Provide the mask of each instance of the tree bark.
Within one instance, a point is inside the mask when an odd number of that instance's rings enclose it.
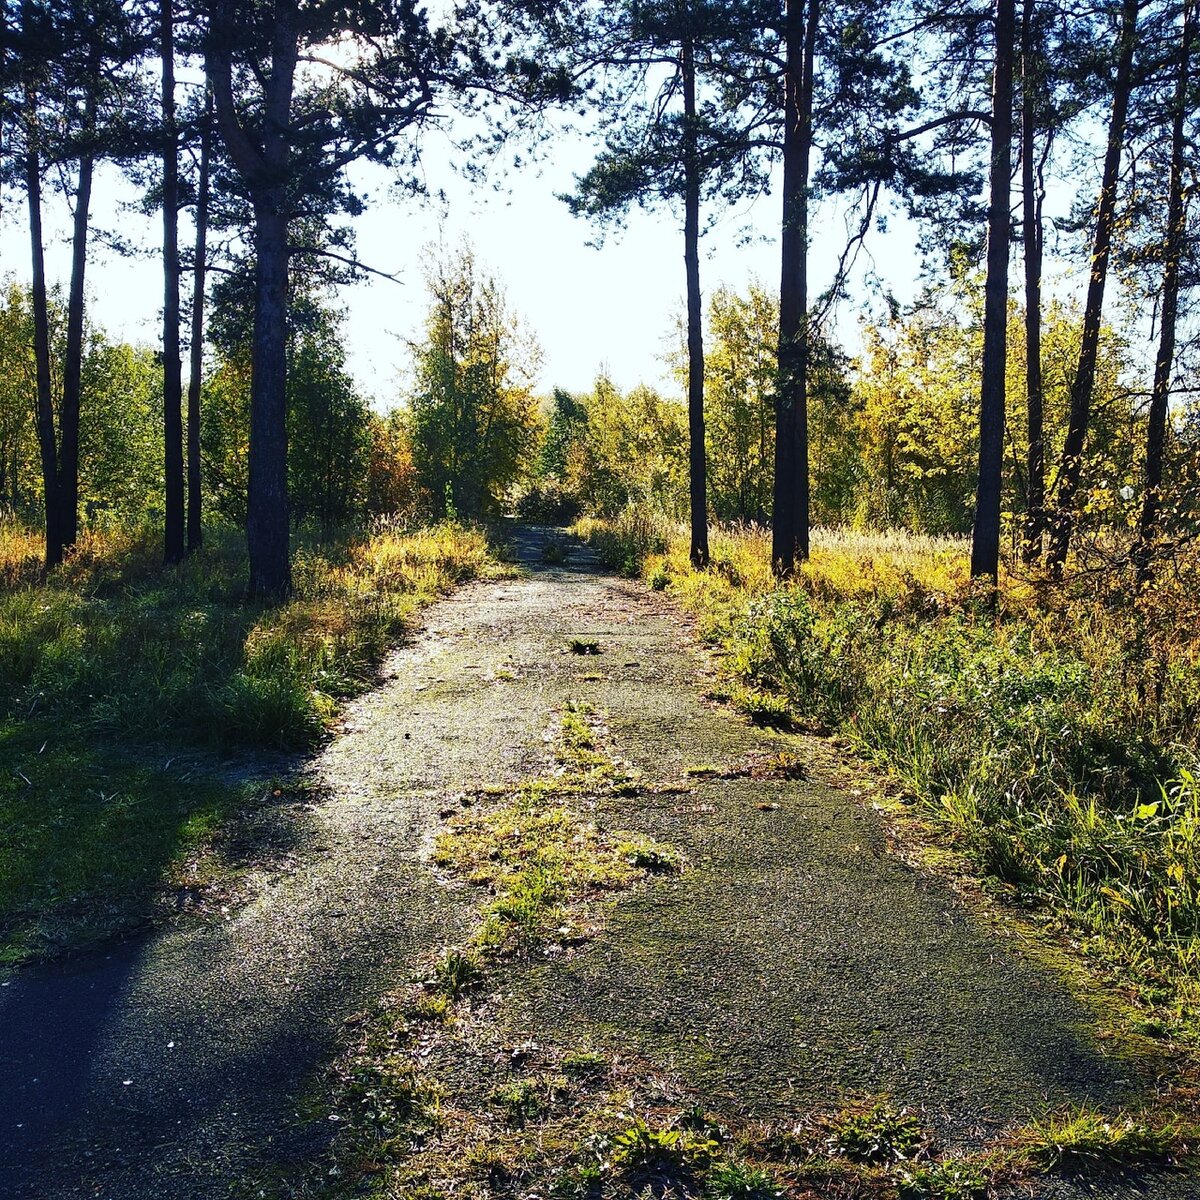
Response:
[[[1185,135],[1192,42],[1194,38],[1195,5],[1191,0],[1185,0],[1179,59],[1173,108],[1167,225],[1165,244],[1160,332],[1148,418],[1143,503],[1133,555],[1139,585],[1144,586],[1151,578],[1153,563],[1153,544],[1159,525],[1161,501],[1160,494],[1177,326],[1180,269],[1186,233],[1185,185],[1184,181],[1186,144]]]
[[[185,523],[184,500],[181,356],[180,351],[180,276],[178,246],[179,178],[174,65],[174,17],[172,0],[160,0],[160,55],[162,64],[163,178],[163,272],[164,276],[163,343],[164,384],[163,389],[165,511],[164,520],[164,561],[169,564],[181,562],[185,555]]]
[[[991,154],[984,313],[984,337],[981,388],[979,470],[970,568],[972,577],[988,577],[995,583],[998,577],[1003,448],[1005,420],[1005,387],[1012,135],[1013,66],[1015,0],[996,0],[991,136]]]
[[[201,392],[203,361],[208,214],[209,204],[212,103],[211,92],[207,92],[204,120],[201,127],[198,192],[195,213],[195,241],[190,341],[190,372],[187,403],[187,554],[195,553],[203,543],[201,445]]]
[[[795,573],[797,560],[803,561],[809,554],[809,495],[807,421],[808,322],[807,317],[807,247],[809,212],[808,186],[811,152],[813,77],[820,0],[787,0],[785,16],[785,74],[781,252],[780,313],[776,399],[776,435],[772,533],[772,558],[774,574],[785,579]]]
[[[270,194],[255,201],[256,297],[253,349],[247,534],[250,563],[250,595],[255,598],[278,599],[290,591],[289,529],[287,483],[286,352],[288,301],[288,220],[280,208],[283,197]]]
[[[252,195],[255,218],[256,304],[253,339],[247,537],[250,566],[249,596],[278,601],[290,591],[286,403],[289,248],[288,243],[291,109],[298,53],[297,8],[296,0],[277,0],[274,10],[271,71],[264,85],[264,127],[261,146],[256,145],[241,124],[233,95],[232,71],[228,47],[235,37],[228,5],[217,6],[214,22],[217,27],[208,52],[209,74],[224,144]]]
[[[75,545],[78,535],[78,515],[79,427],[81,404],[85,288],[91,192],[94,173],[94,158],[89,150],[80,158],[72,241],[72,268],[68,296],[68,314],[59,427],[58,513],[59,535],[64,548]],[[90,128],[95,114],[95,96],[89,98],[87,120]]]
[[[36,421],[43,481],[45,524],[45,568],[49,570],[62,562],[63,550],[59,514],[58,455],[51,376],[48,301],[45,271],[41,194],[41,171],[38,129],[38,94],[32,83],[27,81],[24,88],[26,132],[25,175],[32,259],[31,290],[36,386]]]
[[[1098,352],[1102,313],[1113,231],[1120,163],[1132,86],[1133,64],[1140,0],[1123,0],[1117,67],[1091,259],[1091,269],[1085,307],[1078,364],[1071,388],[1068,423],[1059,469],[1059,480],[1051,524],[1047,560],[1052,576],[1060,577],[1065,566],[1074,525],[1076,498],[1082,471],[1082,458],[1090,416]]]
[[[1021,148],[1023,260],[1024,264],[1027,426],[1027,489],[1022,558],[1029,564],[1040,562],[1045,521],[1044,389],[1041,356],[1041,283],[1043,248],[1042,199],[1036,167],[1037,70],[1034,60],[1034,23],[1035,0],[1025,0],[1021,28],[1022,106]]]
[[[701,295],[699,275],[699,219],[701,176],[697,139],[696,76],[691,30],[685,32],[680,55],[684,105],[683,149],[685,184],[685,259],[687,307],[690,522],[691,534],[690,557],[693,567],[704,568],[709,564],[704,398],[704,362]]]

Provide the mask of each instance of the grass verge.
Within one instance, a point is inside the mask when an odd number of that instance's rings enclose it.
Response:
[[[0,830],[0,963],[18,963],[125,930],[162,909],[164,891],[201,887],[194,877],[214,871],[222,858],[202,853],[236,813],[261,798],[263,766],[252,765],[261,752],[292,753],[313,747],[328,731],[340,701],[370,685],[388,648],[399,638],[420,605],[494,566],[482,533],[450,526],[412,533],[380,524],[367,535],[324,547],[300,546],[294,559],[295,595],[277,607],[246,604],[242,539],[214,534],[202,552],[178,568],[163,568],[155,538],[137,529],[87,535],[65,565],[43,581],[38,577],[38,540],[22,529],[0,526]],[[253,756],[232,768],[230,754]]]

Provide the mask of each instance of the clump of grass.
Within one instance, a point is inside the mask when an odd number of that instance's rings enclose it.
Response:
[[[566,1092],[565,1081],[542,1077],[512,1080],[491,1092],[490,1100],[504,1111],[506,1125],[513,1129],[521,1129],[545,1116],[557,1102],[562,1100]]]
[[[484,981],[484,970],[478,955],[471,952],[457,949],[449,949],[436,964],[433,982],[435,990],[451,1000],[455,1000],[467,993],[478,988]]]
[[[1090,1163],[1119,1163],[1151,1159],[1167,1159],[1184,1149],[1197,1132],[1176,1119],[1148,1120],[1127,1114],[1107,1115],[1091,1108],[1083,1108],[1063,1114],[1056,1114],[1033,1122],[1013,1138],[1014,1145],[1025,1159],[1040,1169],[1050,1170]]]
[[[869,1108],[847,1110],[830,1121],[826,1144],[831,1154],[864,1164],[885,1164],[914,1158],[926,1143],[926,1136],[917,1118],[905,1110],[895,1110],[884,1104],[876,1104]]]
[[[896,1175],[896,1188],[898,1200],[988,1200],[988,1180],[984,1170],[967,1160],[945,1159],[929,1164],[902,1168]]]
[[[576,1049],[566,1053],[561,1057],[560,1066],[566,1076],[586,1079],[602,1077],[609,1066],[604,1056],[596,1051],[588,1049]]]
[[[703,1194],[704,1200],[783,1200],[784,1192],[777,1180],[765,1169],[734,1162],[723,1162],[713,1167],[706,1180]]]
[[[592,656],[601,654],[600,644],[594,640],[572,637],[568,642],[568,647],[572,654],[584,656]]]
[[[611,1138],[610,1160],[615,1168],[635,1184],[651,1184],[686,1179],[709,1165],[720,1153],[720,1144],[705,1131],[698,1132],[679,1128],[653,1128],[639,1117]]]

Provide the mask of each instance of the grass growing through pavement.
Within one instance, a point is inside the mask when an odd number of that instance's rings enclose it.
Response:
[[[563,715],[553,771],[545,777],[524,782],[496,803],[467,809],[449,818],[435,846],[434,861],[488,892],[472,944],[482,955],[508,957],[550,944],[566,946],[586,940],[587,901],[627,888],[651,871],[678,871],[683,865],[677,851],[630,832],[609,833],[576,811],[573,798],[636,789],[637,779],[598,748],[601,729],[595,715],[585,708],[571,707]]]
[[[779,587],[771,577],[768,534],[756,531],[714,531],[711,569],[696,572],[688,563],[686,542],[671,525],[644,515],[580,527],[609,561],[625,570],[636,564],[652,587],[666,588],[699,617],[702,631],[723,659],[725,695],[754,720],[835,733],[890,771],[981,874],[998,882],[1008,897],[1055,920],[1092,957],[1133,985],[1153,1012],[1143,1028],[1200,1038],[1200,785],[1196,751],[1200,728],[1200,552],[1182,558],[1148,591],[1133,598],[1129,580],[1118,573],[1092,575],[1052,588],[1041,580],[1004,575],[997,610],[973,594],[966,577],[967,547],[953,539],[817,531],[812,556],[792,585]]]
[[[584,707],[565,710],[549,771],[510,789],[461,798],[433,848],[437,864],[482,892],[476,929],[464,946],[448,949],[425,977],[352,1024],[353,1044],[333,1070],[331,1098],[313,1116],[335,1132],[328,1157],[300,1178],[253,1182],[269,1198],[344,1200],[365,1195],[413,1200],[492,1200],[534,1196],[565,1200],[777,1200],[837,1195],[848,1200],[984,1200],[999,1187],[1085,1160],[1092,1165],[1140,1159],[1169,1160],[1188,1151],[1197,1132],[1192,1124],[1155,1114],[1106,1116],[1090,1110],[1050,1115],[974,1153],[949,1153],[918,1115],[876,1098],[789,1122],[762,1123],[705,1111],[679,1082],[643,1061],[585,1046],[514,1043],[492,1019],[494,1001],[513,985],[513,963],[567,951],[596,931],[602,902],[657,869],[678,870],[683,865],[674,850],[635,836],[605,832],[587,814],[598,797],[636,790],[641,782],[607,751],[602,718]]]
[[[244,786],[230,782],[216,755],[234,751],[293,751],[311,747],[324,735],[341,699],[365,687],[419,605],[492,565],[483,535],[451,526],[413,533],[380,525],[370,535],[322,548],[302,546],[294,555],[295,593],[288,603],[274,608],[246,604],[242,539],[214,534],[202,552],[178,568],[163,568],[156,538],[138,529],[87,534],[65,565],[40,582],[40,541],[24,529],[0,525],[0,824],[0,962],[14,962],[122,928],[147,915],[164,880],[188,875],[188,863],[249,797]]]

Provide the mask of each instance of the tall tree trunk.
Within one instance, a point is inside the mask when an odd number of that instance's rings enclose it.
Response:
[[[255,202],[256,296],[253,343],[247,536],[250,562],[250,595],[274,600],[290,591],[289,530],[287,485],[286,354],[288,303],[288,221],[281,209],[286,197],[270,192]]]
[[[38,95],[35,87],[27,81],[24,90],[26,134],[25,173],[32,260],[31,290],[36,386],[36,421],[43,481],[45,524],[45,566],[47,570],[62,562],[63,550],[59,513],[58,454],[51,376],[48,301],[45,270],[42,213],[41,170],[38,125]]]
[[[699,219],[701,176],[697,139],[696,78],[693,41],[689,30],[684,37],[681,49],[681,69],[684,101],[685,255],[687,309],[690,520],[691,537],[690,556],[693,567],[705,568],[709,561],[704,400],[704,362],[701,296],[699,274]]]
[[[201,447],[200,439],[201,419],[201,388],[203,361],[208,212],[209,207],[212,98],[209,91],[206,96],[206,108],[201,130],[198,191],[195,212],[195,241],[190,342],[190,372],[187,405],[187,550],[189,554],[196,552],[203,542]]]
[[[1041,282],[1043,249],[1042,198],[1036,163],[1036,125],[1038,90],[1034,42],[1035,0],[1025,0],[1021,28],[1022,106],[1021,146],[1023,258],[1024,262],[1027,424],[1027,489],[1023,549],[1024,560],[1031,564],[1040,561],[1045,520],[1044,390],[1041,356]]]
[[[59,426],[60,448],[59,453],[58,506],[59,534],[64,548],[75,545],[78,534],[79,427],[81,403],[85,292],[90,206],[95,161],[89,150],[80,158],[72,241],[72,268],[68,296],[68,313]],[[90,129],[95,110],[95,101],[92,97],[89,101],[88,125]]]
[[[1192,44],[1195,34],[1195,6],[1192,0],[1185,0],[1173,113],[1167,223],[1165,245],[1160,333],[1148,419],[1143,502],[1134,554],[1138,581],[1142,586],[1150,579],[1153,561],[1153,543],[1159,525],[1164,452],[1176,337],[1180,268],[1186,233],[1184,182],[1186,145],[1185,136]]]
[[[290,589],[286,399],[289,245],[289,184],[291,177],[291,108],[298,57],[297,0],[275,0],[270,72],[265,85],[264,125],[261,148],[255,145],[241,124],[234,99],[232,71],[228,48],[237,37],[230,3],[215,5],[207,61],[224,144],[252,195],[255,219],[256,303],[253,338],[247,536],[250,565],[249,595],[272,600],[283,598]]]
[[[980,419],[979,471],[971,556],[971,576],[998,579],[1003,447],[1005,420],[1005,386],[1012,138],[1013,68],[1015,0],[996,0],[990,168]]]
[[[785,16],[785,73],[779,346],[776,392],[776,432],[772,551],[773,572],[785,578],[795,573],[797,559],[803,561],[809,554],[809,496],[807,420],[808,317],[807,310],[807,248],[809,213],[808,187],[811,153],[813,78],[820,0],[787,0]]]
[[[1082,458],[1090,418],[1104,298],[1111,247],[1121,156],[1133,78],[1133,64],[1140,0],[1123,0],[1118,49],[1118,60],[1091,259],[1091,269],[1085,307],[1078,364],[1071,388],[1067,429],[1059,469],[1059,480],[1050,530],[1048,565],[1053,576],[1060,576],[1065,565],[1074,524],[1076,498],[1082,471]]]
[[[174,20],[172,0],[160,0],[160,54],[162,66],[163,178],[163,274],[164,278],[163,341],[164,382],[163,387],[165,511],[164,518],[164,560],[169,564],[181,562],[185,555],[185,534],[181,365],[180,344],[180,276],[178,246],[179,180],[174,63]]]

